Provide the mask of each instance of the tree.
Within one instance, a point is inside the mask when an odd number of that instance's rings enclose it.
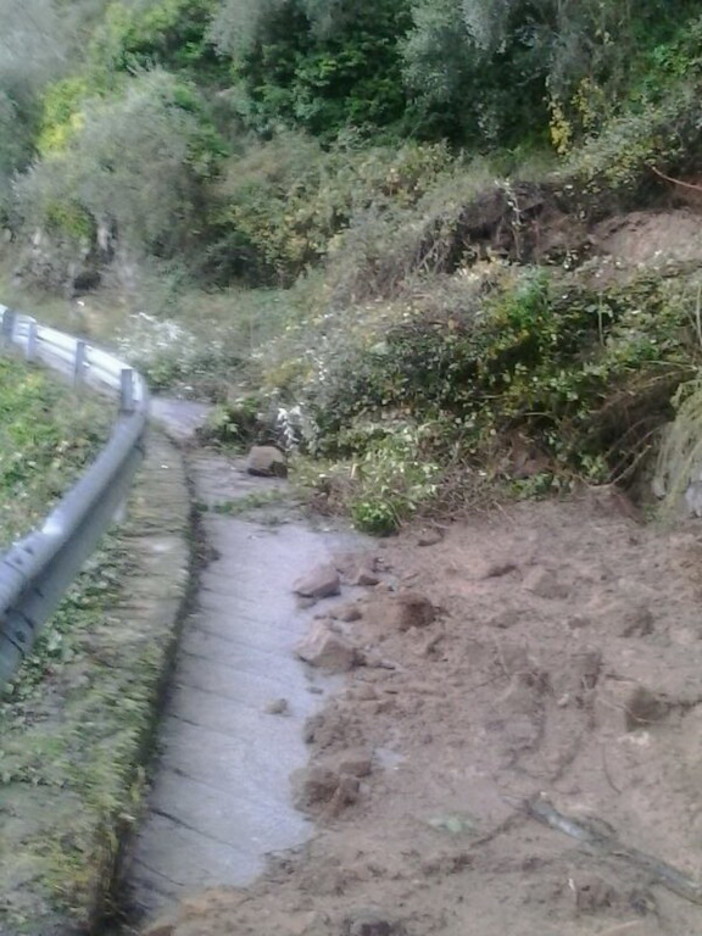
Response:
[[[69,35],[52,0],[0,0],[0,111],[0,219],[5,223],[11,207],[11,183],[14,173],[27,165],[32,155],[32,144],[39,115],[38,96],[42,87],[66,69]]]
[[[191,244],[196,236],[202,210],[203,186],[214,173],[221,150],[216,136],[198,109],[198,99],[193,90],[164,71],[156,70],[133,77],[122,96],[110,99],[98,98],[86,101],[72,137],[37,161],[16,186],[20,207],[27,223],[76,238],[93,236],[98,225],[116,231],[121,244],[132,252],[169,256]]]
[[[536,132],[544,135],[551,118],[562,122],[571,138],[592,134],[622,106],[636,81],[637,70],[645,72],[651,65],[645,58],[657,47],[664,49],[696,6],[692,0],[641,0],[636,4],[614,0],[412,0],[413,26],[403,47],[404,73],[423,134],[445,133],[459,142],[486,145],[522,143]]]
[[[445,135],[457,142],[484,148],[514,142],[532,134],[541,112],[545,122],[545,63],[536,48],[536,34],[532,3],[511,0],[414,0],[412,11],[413,26],[403,46],[404,78],[413,101],[420,135],[431,137]]]
[[[372,128],[389,126],[403,118],[405,103],[398,43],[409,27],[409,0],[264,0],[263,4],[249,0],[223,0],[209,32],[222,52],[232,57],[233,69],[245,92],[249,119],[257,129],[267,130],[279,123],[301,126],[320,136],[332,139],[343,127]]]

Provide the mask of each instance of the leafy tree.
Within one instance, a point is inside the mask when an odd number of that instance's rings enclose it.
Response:
[[[690,0],[642,0],[636,5],[615,0],[413,0],[412,9],[413,26],[403,47],[405,81],[413,97],[422,134],[446,134],[459,141],[491,145],[520,143],[537,129],[543,135],[549,123],[558,148],[566,148],[576,137],[594,133],[625,104],[637,74],[652,48],[664,48],[696,5]]]
[[[208,36],[208,24],[217,7],[217,0],[142,0],[130,3],[114,0],[106,9],[104,20],[96,30],[90,45],[89,58],[93,71],[126,72],[159,66],[176,71],[184,70],[197,75],[199,81],[204,83],[211,74],[217,75],[221,69],[214,45]]]
[[[76,238],[93,236],[98,224],[116,232],[121,243],[132,252],[147,252],[166,257],[194,242],[201,219],[205,184],[213,175],[222,152],[217,136],[205,120],[193,90],[164,71],[156,70],[136,76],[127,84],[124,95],[110,99],[97,98],[86,101],[74,133],[63,145],[38,160],[17,186],[21,209],[28,223]]]
[[[398,42],[410,25],[407,0],[268,0],[261,4],[224,0],[211,28],[220,50],[232,56],[235,71],[246,93],[250,120],[260,129],[266,129],[280,122],[303,127],[318,135],[331,138],[344,126],[373,127],[389,126],[403,117],[405,106]]]
[[[447,136],[455,141],[485,148],[504,143],[512,143],[532,133],[535,125],[545,125],[546,111],[544,103],[546,69],[541,55],[537,52],[532,3],[499,0],[415,0],[412,10],[413,26],[403,46],[404,77],[413,100],[419,134],[425,136]]]
[[[66,68],[69,36],[52,0],[0,0],[0,133],[0,218],[6,219],[11,207],[11,181],[14,173],[25,166],[31,158],[33,140],[39,111],[37,97],[42,86]]]

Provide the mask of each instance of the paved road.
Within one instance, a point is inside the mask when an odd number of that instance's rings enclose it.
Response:
[[[320,705],[332,685],[297,661],[291,650],[308,628],[312,610],[298,610],[291,589],[292,581],[334,551],[352,545],[348,537],[310,529],[301,519],[291,519],[290,508],[272,505],[253,521],[208,510],[203,514],[206,537],[216,557],[202,573],[196,610],[186,622],[170,698],[162,725],[160,757],[147,819],[136,844],[130,887],[136,909],[151,915],[164,909],[174,900],[207,885],[248,883],[262,870],[265,854],[303,843],[311,827],[291,806],[289,773],[307,761],[301,726]],[[247,477],[240,466],[221,458],[197,455],[191,459],[196,499],[210,506],[230,502],[254,492],[279,487],[283,482]],[[271,703],[286,699],[287,713],[272,714]]]

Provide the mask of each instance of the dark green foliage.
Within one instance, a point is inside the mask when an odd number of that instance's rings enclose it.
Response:
[[[405,77],[419,118],[418,132],[427,135],[439,133],[474,147],[512,146],[517,142],[544,140],[550,124],[555,144],[561,148],[564,128],[569,143],[597,131],[607,120],[617,115],[639,77],[650,73],[650,56],[668,57],[667,47],[697,8],[690,0],[646,0],[635,5],[612,0],[518,0],[508,3],[492,0],[415,0],[412,9],[414,24],[403,49]]]
[[[331,139],[344,127],[353,126],[367,129],[389,126],[404,116],[405,103],[398,43],[410,25],[408,4],[402,0],[338,0],[331,23],[323,30],[317,29],[300,0],[293,0],[281,6],[276,6],[260,21],[251,45],[234,64],[249,98],[249,118],[260,130],[280,122],[302,127],[316,135]]]
[[[532,3],[501,4],[504,21],[491,13],[487,3],[474,3],[473,18],[468,16],[466,6],[459,0],[417,0],[413,5],[413,27],[403,46],[404,77],[412,96],[416,134],[425,137],[445,136],[457,143],[485,150],[498,144],[509,146],[524,138],[535,139],[544,134],[547,126],[546,89],[548,59],[540,45]]]
[[[216,0],[160,0],[154,3],[127,4],[117,1],[108,6],[103,23],[96,31],[88,52],[92,70],[126,72],[158,66],[176,71],[196,72],[202,82],[213,76],[222,77],[225,72],[212,42],[207,34],[210,19],[217,6]]]

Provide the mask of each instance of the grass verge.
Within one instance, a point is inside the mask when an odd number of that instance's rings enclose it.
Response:
[[[59,382],[49,373],[10,357],[0,357],[0,549],[31,528],[66,490],[96,453],[108,436],[115,409],[100,398],[79,393]]]
[[[186,485],[178,453],[158,436],[151,442],[149,459],[134,493],[129,523],[106,539],[71,590],[0,705],[0,819],[3,828],[0,862],[0,932],[14,936],[98,932],[99,921],[113,909],[110,905],[122,844],[138,815],[155,719],[188,584],[189,551],[187,541],[189,506]]]

